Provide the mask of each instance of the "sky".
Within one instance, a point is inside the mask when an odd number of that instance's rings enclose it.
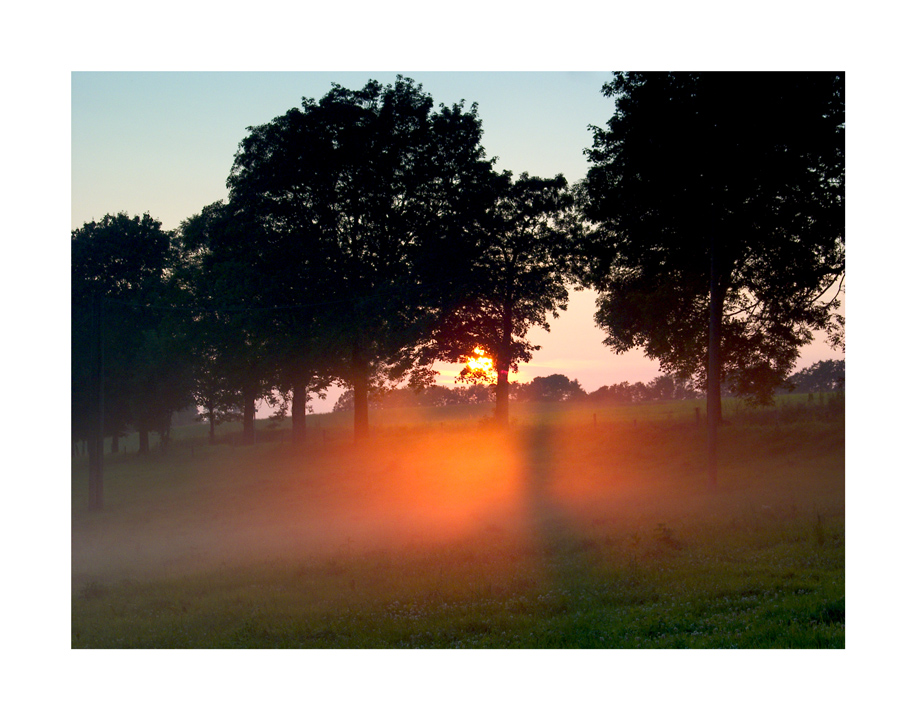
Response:
[[[226,182],[238,144],[247,134],[247,127],[263,124],[299,105],[302,97],[321,98],[335,82],[349,88],[361,88],[370,78],[389,84],[401,73],[421,84],[437,104],[476,103],[484,132],[482,143],[488,158],[496,157],[496,169],[547,177],[563,174],[571,184],[585,177],[589,165],[583,151],[592,145],[590,126],[604,126],[614,112],[614,102],[602,94],[602,85],[610,79],[610,72],[555,71],[402,72],[73,72],[71,78],[71,228],[121,211],[133,216],[147,212],[171,230],[207,205],[226,196]],[[550,323],[550,332],[534,327],[527,337],[542,349],[510,379],[521,382],[556,373],[578,380],[586,391],[621,382],[647,382],[660,374],[657,363],[644,357],[639,349],[618,356],[603,344],[604,334],[594,325],[595,292],[571,292],[568,309]],[[803,350],[799,368],[820,360],[844,357],[820,339]],[[438,364],[439,383],[450,385],[461,366]],[[326,400],[313,400],[314,411],[330,410],[340,392],[333,389]],[[271,413],[264,403],[258,414]]]

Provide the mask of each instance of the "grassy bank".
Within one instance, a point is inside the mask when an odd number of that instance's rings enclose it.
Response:
[[[695,422],[695,402],[633,407],[517,406],[513,428],[496,433],[481,422],[481,409],[396,410],[375,414],[373,439],[356,448],[333,416],[322,416],[304,449],[266,440],[253,447],[213,446],[178,434],[167,454],[107,458],[104,511],[86,512],[86,460],[74,459],[72,478],[72,647],[460,647],[531,648],[554,647],[843,647],[845,642],[844,524],[844,430],[842,413],[801,397],[773,416],[733,408],[723,430],[719,490],[707,490],[704,435]]]

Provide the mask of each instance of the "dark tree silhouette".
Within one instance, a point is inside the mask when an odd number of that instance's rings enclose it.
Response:
[[[788,379],[788,385],[796,392],[830,392],[844,389],[845,383],[845,360],[827,360],[817,362],[808,367],[802,369],[792,375]]]
[[[465,276],[469,278],[465,298],[441,319],[433,336],[438,357],[451,362],[466,362],[478,346],[493,360],[496,373],[495,418],[501,425],[509,422],[509,370],[517,371],[519,362],[527,362],[538,348],[524,338],[533,325],[549,330],[548,316],[555,318],[567,307],[568,294],[566,285],[571,276],[573,251],[577,234],[573,197],[562,174],[550,179],[531,177],[524,173],[514,182],[509,171],[493,177],[495,202],[480,232],[477,246],[460,260],[466,267]],[[473,380],[475,373],[463,371],[463,376]]]
[[[419,359],[418,344],[460,281],[450,273],[449,257],[460,256],[467,243],[492,164],[483,159],[480,124],[474,105],[468,113],[461,104],[433,111],[432,98],[409,80],[399,77],[395,85],[383,86],[374,80],[355,92],[336,85],[321,100],[303,99],[302,105],[267,124],[250,128],[238,151],[228,182],[231,200],[257,219],[275,269],[267,281],[277,300],[286,297],[295,305],[316,304],[303,336],[330,364],[329,370],[354,390],[354,428],[358,440],[368,433],[368,392],[376,386],[403,378]]]
[[[715,484],[716,425],[721,421],[721,382],[723,377],[736,393],[767,403],[797,360],[799,348],[812,340],[812,330],[840,331],[836,294],[844,273],[844,80],[842,75],[790,73],[618,73],[603,93],[616,100],[616,111],[605,130],[595,127],[585,188],[587,217],[597,225],[586,280],[600,293],[596,321],[608,334],[605,342],[619,353],[639,345],[667,371],[695,377],[707,393],[710,446],[710,483]]]
[[[213,426],[221,421],[241,418],[243,444],[253,444],[257,401],[270,393],[273,364],[268,346],[274,331],[272,324],[275,313],[268,309],[272,298],[265,289],[272,278],[265,272],[261,258],[265,236],[264,230],[236,205],[220,201],[207,206],[180,225],[179,234],[184,258],[181,273],[198,311],[190,316],[189,336],[197,358],[195,396],[211,421],[211,443],[213,439]]]
[[[561,402],[573,400],[585,399],[587,395],[577,380],[570,380],[566,375],[558,374],[553,374],[545,377],[536,377],[529,383],[520,385],[517,390],[519,399],[531,402]]]
[[[148,215],[132,217],[120,212],[86,224],[71,233],[72,350],[72,405],[76,428],[83,426],[89,383],[89,317],[93,297],[101,298],[103,317],[106,434],[117,436],[131,423],[140,432],[142,442],[151,430],[166,430],[161,417],[187,405],[188,396],[182,368],[177,358],[167,372],[161,365],[166,359],[167,334],[175,331],[161,314],[143,308],[163,302],[168,293],[167,270],[172,263],[171,237],[161,227],[161,223]],[[151,393],[157,396],[160,408],[151,407]],[[159,409],[155,421],[152,412]],[[142,446],[148,450],[148,441]]]
[[[168,280],[173,257],[170,234],[162,230],[161,223],[148,215],[131,217],[122,213],[88,223],[71,232],[71,408],[74,439],[90,440],[90,507],[101,507],[102,463],[102,439],[99,433],[99,414],[105,419],[100,434],[113,436],[112,446],[117,448],[117,438],[132,424],[140,433],[142,450],[148,450],[148,432],[158,430],[163,441],[167,439],[171,413],[185,407],[190,399],[186,357],[175,353],[177,326],[159,313],[145,307],[168,302],[175,289]]]
[[[218,287],[211,246],[220,242],[213,239],[223,232],[226,221],[226,207],[220,200],[206,207],[180,224],[177,235],[181,251],[177,275],[186,288],[191,299],[190,313],[185,315],[188,339],[195,359],[192,389],[194,400],[201,411],[201,418],[208,423],[210,445],[216,442],[215,428],[224,422],[241,421],[243,401],[241,390],[243,382],[231,374],[231,357],[238,331],[225,313],[218,313],[213,306]]]

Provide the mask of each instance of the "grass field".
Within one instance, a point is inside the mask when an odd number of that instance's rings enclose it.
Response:
[[[131,452],[105,458],[105,510],[89,514],[86,459],[72,461],[72,647],[511,648],[841,648],[845,646],[845,438],[841,402],[788,396],[778,409],[755,413],[730,404],[721,434],[719,489],[706,489],[705,432],[695,421],[695,402],[634,406],[514,405],[512,428],[497,432],[481,421],[485,407],[389,410],[372,415],[373,437],[361,447],[352,444],[348,414],[312,416],[306,447],[291,446],[284,429],[260,432],[256,446],[207,445],[204,426],[176,429],[169,451],[142,458]],[[237,428],[220,430],[229,441]]]

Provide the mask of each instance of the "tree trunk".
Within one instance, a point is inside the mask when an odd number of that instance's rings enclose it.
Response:
[[[208,412],[209,430],[209,444],[214,446],[215,442],[215,425],[216,427],[215,409],[212,405],[207,408]]]
[[[165,454],[170,443],[170,417],[157,431],[159,438],[159,449],[161,453]]]
[[[255,415],[256,393],[253,387],[248,386],[243,389],[243,420],[242,445],[251,445],[255,443]]]
[[[353,348],[353,376],[352,385],[354,393],[354,437],[357,442],[365,440],[369,435],[368,400],[369,383],[368,378],[368,364],[362,355],[362,351],[358,344]]]
[[[291,413],[292,423],[292,439],[294,444],[304,444],[306,437],[306,415],[308,395],[306,382],[295,382],[293,386],[293,393]]]
[[[501,359],[497,359],[497,379],[495,395],[495,409],[494,416],[498,425],[508,425],[509,421],[509,386],[508,375],[509,369],[507,363]]]
[[[148,455],[150,450],[149,437],[149,429],[145,421],[141,419],[139,430],[138,428],[139,446],[138,453],[141,455]]]
[[[508,308],[503,313],[502,334],[496,360],[497,377],[494,418],[498,425],[507,426],[509,422],[509,372],[511,349],[512,312]]]
[[[711,243],[709,340],[707,374],[707,423],[708,445],[708,484],[710,488],[717,488],[718,428],[722,420],[721,397],[721,331],[723,315],[724,293],[720,275],[716,242],[714,237]]]

